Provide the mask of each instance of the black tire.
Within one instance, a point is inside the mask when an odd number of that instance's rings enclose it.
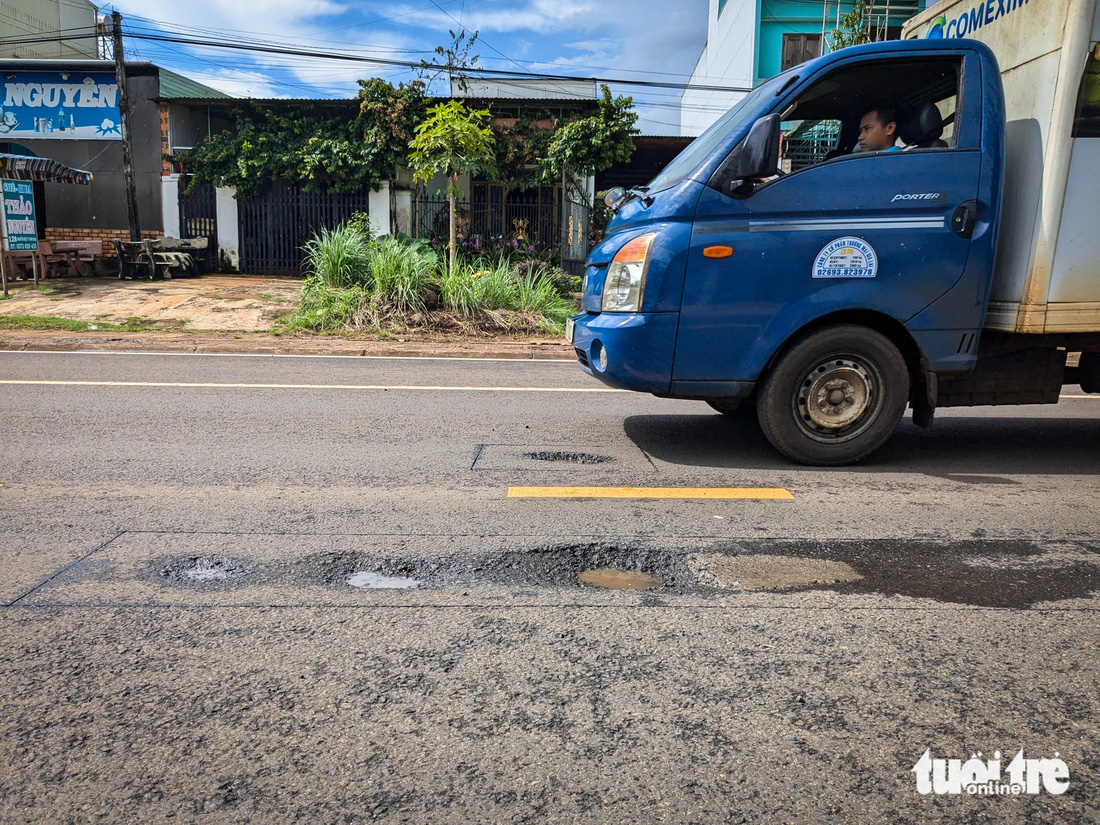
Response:
[[[762,383],[757,400],[757,415],[763,433],[776,449],[798,463],[825,466],[853,463],[873,452],[890,437],[904,413],[909,393],[909,373],[903,356],[887,337],[871,329],[855,325],[838,325],[817,330],[795,341],[779,359]]]
[[[756,414],[755,403],[752,399],[729,400],[715,399],[704,402],[709,406],[716,411],[730,417],[740,419],[745,419],[754,418]]]

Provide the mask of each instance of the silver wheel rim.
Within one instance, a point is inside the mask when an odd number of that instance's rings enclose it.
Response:
[[[801,428],[809,435],[819,440],[834,441],[854,437],[871,423],[882,402],[881,379],[874,367],[861,360],[848,356],[835,356],[816,363],[800,383],[795,402],[795,412]]]

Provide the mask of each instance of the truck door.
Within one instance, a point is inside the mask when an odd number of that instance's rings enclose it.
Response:
[[[712,181],[701,197],[695,218],[672,378],[681,392],[689,391],[691,382],[754,381],[772,355],[800,326],[839,310],[871,309],[905,322],[948,290],[960,279],[967,261],[981,166],[980,143],[981,83],[967,83],[967,56],[959,52],[950,56],[855,59],[807,82],[773,110],[781,118],[781,176],[734,192]],[[895,109],[897,149],[853,153],[860,119],[870,107]]]

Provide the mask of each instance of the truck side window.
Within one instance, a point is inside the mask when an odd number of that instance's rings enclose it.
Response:
[[[780,147],[780,169],[785,173],[790,173],[824,161],[829,153],[836,149],[841,130],[841,121],[834,118],[823,119],[795,120],[782,121],[780,127],[781,138]]]
[[[850,155],[856,150],[860,119],[869,109],[885,105],[895,114],[899,149],[906,151],[952,149],[958,146],[958,126],[956,122],[959,90],[960,62],[958,58],[931,57],[880,61],[862,61],[835,69],[798,94],[782,111],[780,169],[789,174],[834,158]]]
[[[1100,137],[1100,42],[1092,42],[1079,89],[1072,129],[1072,138]]]

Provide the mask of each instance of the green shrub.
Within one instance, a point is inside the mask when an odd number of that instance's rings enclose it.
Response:
[[[367,285],[370,279],[369,256],[370,240],[357,229],[343,225],[331,230],[324,228],[306,244],[305,268],[327,286],[334,288],[342,288]]]
[[[563,271],[542,261],[514,261],[502,254],[492,258],[464,258],[450,273],[430,243],[399,236],[372,237],[366,218],[357,215],[347,224],[334,230],[324,230],[307,245],[308,274],[298,310],[280,324],[286,332],[453,325],[458,314],[464,327],[559,332],[574,309],[573,295],[580,285]]]
[[[402,237],[383,236],[369,241],[367,257],[372,278],[372,289],[381,304],[399,313],[424,312],[429,293],[434,293],[438,287],[440,263],[438,256],[425,243]]]

